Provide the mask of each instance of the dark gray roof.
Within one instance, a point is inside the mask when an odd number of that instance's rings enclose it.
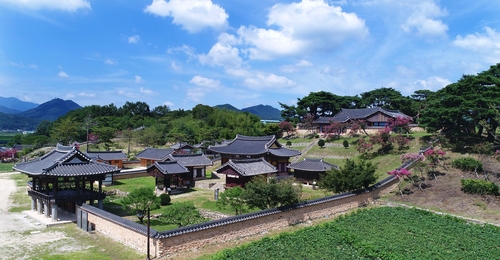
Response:
[[[154,169],[158,169],[163,175],[174,174],[188,173],[189,172],[187,168],[175,161],[166,161],[162,162],[156,162],[148,167],[147,170],[148,173],[151,173]]]
[[[392,118],[401,117],[411,117],[397,110],[393,110],[385,109],[378,107],[373,108],[348,109],[343,109],[333,117],[320,117],[314,122],[317,124],[328,124],[331,122],[345,122],[351,119],[363,119],[369,117],[375,113],[380,112],[387,115]]]
[[[177,161],[180,164],[186,167],[205,166],[213,165],[212,161],[207,157],[203,154],[172,154],[168,156],[167,160],[173,161]]]
[[[122,151],[86,151],[88,152],[84,152],[91,158],[99,158],[103,160],[109,161],[110,160],[127,160],[128,158],[126,154]]]
[[[161,161],[165,160],[168,156],[174,152],[174,149],[151,148],[147,148],[142,151],[136,155],[137,158],[144,159],[148,159]]]
[[[323,172],[328,170],[332,168],[337,168],[338,170],[338,166],[334,165],[328,163],[323,161],[323,159],[322,159],[305,158],[305,159],[296,163],[291,164],[287,167],[291,169],[306,171],[315,172]]]
[[[170,146],[170,148],[177,150],[178,149],[192,149],[195,147],[185,142],[178,142],[180,143],[176,143]]]
[[[237,135],[235,139],[224,146],[210,146],[209,150],[216,153],[225,154],[248,155],[262,155],[270,153],[276,156],[285,157],[289,157],[299,155],[301,152],[282,147],[276,139],[274,135],[266,136],[254,137],[241,135]]]
[[[275,173],[278,171],[277,168],[266,161],[262,158],[255,158],[257,159],[252,159],[230,160],[215,170],[218,172],[223,170],[228,167],[229,167],[236,171],[243,176],[253,176],[263,174],[271,173]]]
[[[21,163],[14,165],[13,169],[20,172],[30,175],[36,175],[59,176],[63,177],[68,176],[77,176],[96,175],[117,172],[119,171],[118,167],[92,161],[87,155],[83,153],[75,147],[65,146],[58,145],[55,149],[42,157],[26,162]]]

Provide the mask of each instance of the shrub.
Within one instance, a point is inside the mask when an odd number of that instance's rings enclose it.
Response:
[[[290,146],[288,147],[292,146],[292,142],[291,141],[287,141],[286,144],[286,146]]]
[[[495,183],[484,180],[472,179],[461,179],[462,189],[465,193],[475,194],[488,195],[498,195],[499,193],[499,187]]]
[[[319,145],[322,149],[324,147],[325,143],[326,142],[322,139],[321,138],[318,142],[318,147]]]
[[[162,193],[160,196],[160,201],[162,206],[164,206],[170,204],[171,200],[170,196],[166,193]]]
[[[321,136],[319,134],[315,134],[314,137],[315,138],[319,138]]]
[[[452,164],[453,167],[464,171],[473,171],[478,170],[476,171],[481,171],[483,170],[483,166],[481,162],[473,158],[469,157],[464,157],[466,158],[460,158],[453,161]]]
[[[344,140],[343,143],[344,148],[346,148],[346,150],[349,146],[349,142],[346,140]]]

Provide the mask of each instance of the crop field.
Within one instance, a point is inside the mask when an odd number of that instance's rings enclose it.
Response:
[[[283,233],[273,238],[266,238],[232,249],[225,250],[209,257],[211,259],[498,259],[500,250],[500,228],[496,226],[472,224],[465,220],[445,215],[440,215],[422,210],[402,208],[378,207],[376,208],[359,210],[349,215],[340,217],[330,222],[324,224],[306,228],[290,233]]]

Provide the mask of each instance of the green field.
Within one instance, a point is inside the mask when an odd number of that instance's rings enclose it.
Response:
[[[228,249],[211,256],[204,256],[203,259],[499,259],[500,245],[500,228],[496,226],[472,224],[462,219],[436,214],[426,211],[414,209],[382,207],[360,210],[347,216],[340,217],[328,223],[302,229],[292,233],[283,233],[273,238],[265,238],[249,244],[232,249]]]

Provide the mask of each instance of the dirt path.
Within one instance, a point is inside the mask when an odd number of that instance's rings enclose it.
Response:
[[[55,252],[63,252],[72,249],[66,245],[70,239],[62,232],[55,230],[46,229],[23,213],[9,212],[9,208],[12,206],[11,195],[16,192],[18,188],[15,181],[10,178],[12,174],[20,174],[18,173],[0,173],[0,218],[0,259],[32,259],[36,254],[37,250],[43,249]]]

